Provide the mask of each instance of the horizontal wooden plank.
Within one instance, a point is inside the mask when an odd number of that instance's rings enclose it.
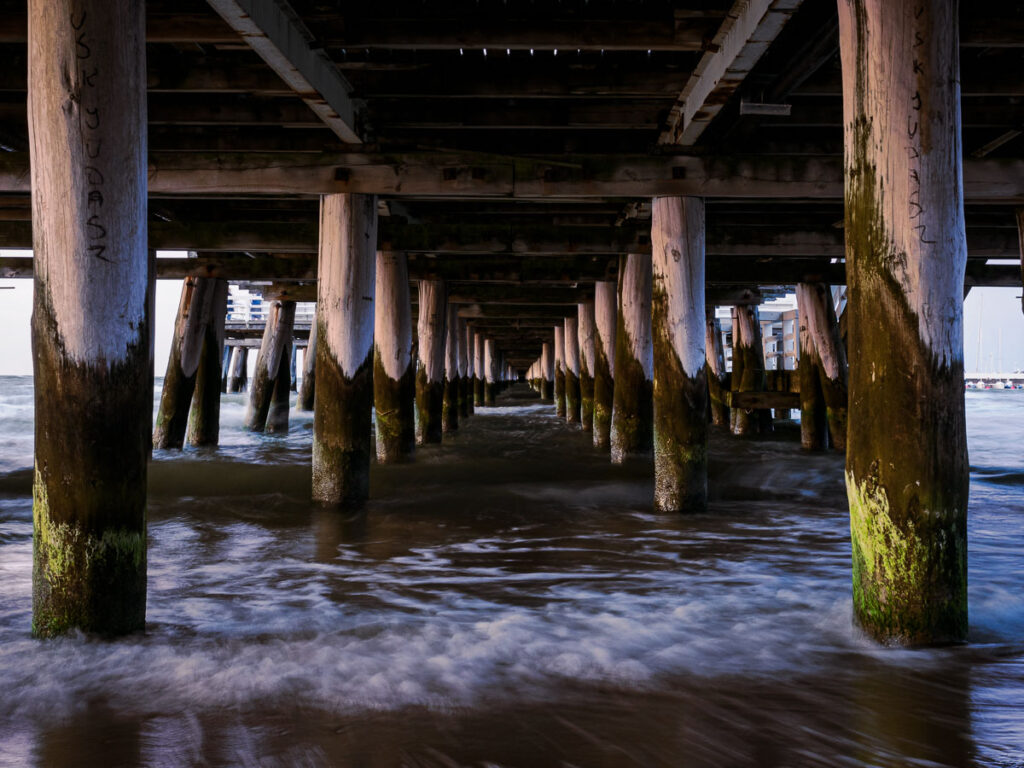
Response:
[[[514,159],[496,156],[429,153],[343,153],[334,155],[235,153],[197,154],[162,152],[149,154],[149,191],[151,196],[312,195],[339,192],[358,192],[393,197],[552,199],[618,198],[645,199],[660,195],[695,195],[708,197],[843,199],[842,161],[836,157],[645,155],[584,156]],[[1024,202],[1024,160],[989,159],[964,161],[964,189],[967,202]],[[0,194],[29,191],[28,153],[0,153]]]
[[[798,409],[800,405],[800,393],[773,391],[747,392],[727,391],[724,398],[726,405],[733,408],[752,409]]]

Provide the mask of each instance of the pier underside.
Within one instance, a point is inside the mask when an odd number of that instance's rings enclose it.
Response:
[[[742,451],[742,438],[771,439],[800,408],[805,450],[844,449],[852,532],[854,617],[871,637],[893,644],[956,643],[967,637],[966,570],[967,460],[963,409],[962,298],[974,286],[1021,286],[1024,191],[1024,12],[1018,3],[750,0],[424,3],[410,0],[364,5],[296,0],[150,1],[0,0],[0,240],[0,248],[33,248],[33,258],[0,257],[0,275],[35,279],[36,423],[35,633],[46,636],[80,628],[114,635],[144,628],[148,446],[182,448],[191,407],[193,444],[216,445],[219,409],[209,401],[216,382],[232,393],[243,386],[246,329],[222,328],[225,281],[246,287],[273,305],[248,393],[248,429],[288,432],[293,343],[303,342],[309,359],[300,406],[314,412],[310,480],[315,502],[346,515],[375,498],[370,461],[415,463],[417,447],[457,439],[473,421],[472,410],[498,406],[511,382],[527,382],[604,461],[641,464],[658,489],[652,503],[660,512],[703,512],[723,491],[708,464],[708,422]],[[157,431],[149,420],[153,280],[186,279]],[[800,369],[766,358],[761,302],[797,291],[801,299]],[[314,321],[295,326],[297,302],[316,302]],[[728,341],[716,327],[716,309],[732,307]],[[189,257],[152,259],[155,250],[187,250]]]

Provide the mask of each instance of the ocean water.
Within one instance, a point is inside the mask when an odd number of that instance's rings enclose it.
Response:
[[[611,466],[583,434],[517,387],[502,396],[499,408],[479,409],[446,444],[419,449],[416,464],[372,468],[372,501],[365,516],[351,519],[318,509],[309,501],[311,417],[294,411],[288,436],[253,435],[242,431],[243,395],[224,396],[220,449],[156,454],[150,471],[148,624],[146,634],[110,642],[77,635],[43,642],[30,638],[32,394],[29,378],[0,379],[0,765],[75,766],[922,766],[1024,766],[1024,391],[966,392],[971,460],[969,645],[933,650],[883,650],[860,635],[851,621],[849,537],[841,456],[802,454],[792,438],[753,441],[712,434],[710,512],[695,517],[653,514],[651,464]]]

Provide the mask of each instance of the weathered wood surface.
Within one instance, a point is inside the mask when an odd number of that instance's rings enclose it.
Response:
[[[371,195],[326,195],[321,200],[318,299],[316,309],[317,336],[312,471],[312,492],[314,501],[341,510],[360,509],[369,496],[369,470],[372,451],[372,430],[376,254],[377,230],[377,200]]]
[[[304,26],[293,14],[289,6],[272,0],[209,0],[209,4],[242,38],[294,91],[341,140],[350,143],[362,143],[356,125],[356,105],[350,95],[351,87],[326,52],[309,38]]]
[[[963,206],[968,168],[962,161],[956,3],[949,0],[917,4],[862,0],[840,0],[839,10],[845,127],[846,228],[849,287],[850,402],[846,473],[852,532],[854,614],[862,629],[882,642],[911,644],[961,642],[967,639],[967,504],[969,483],[964,404],[962,304],[966,250]]]
[[[268,424],[268,417],[274,401],[274,392],[283,368],[287,373],[290,358],[293,327],[296,307],[294,301],[276,301],[271,304],[265,325],[263,338],[257,357],[249,392],[244,422],[246,428],[252,431],[261,432],[266,431]]]
[[[736,0],[713,39],[711,48],[703,56],[681,92],[669,116],[668,126],[659,137],[659,144],[693,145],[733,94],[743,83],[747,76],[781,31],[803,0]]]
[[[609,281],[602,281],[595,284],[595,347],[594,388],[594,446],[601,450],[610,451],[611,424],[614,402],[614,381],[617,328],[617,283]]]
[[[146,122],[144,4],[125,0],[29,0],[28,120],[32,165],[29,175],[27,155],[19,186],[32,193],[36,266],[32,319],[35,410],[33,517],[33,634],[51,636],[75,630],[114,635],[144,630],[146,611],[146,489],[152,425],[151,257],[147,249]]]
[[[705,341],[704,261],[705,205],[700,198],[655,198],[653,206],[652,229],[652,280],[651,327],[653,358],[653,436],[655,475],[654,505],[657,510],[669,512],[704,512],[707,507],[707,486],[708,398]]]
[[[507,161],[482,162],[480,158],[440,155],[382,155],[351,153],[333,156],[289,155],[281,153],[221,153],[209,155],[154,153],[149,156],[149,195],[310,195],[349,192],[380,195],[461,198],[564,199],[702,195],[706,197],[842,199],[842,162],[833,156],[806,157],[768,156],[697,157],[684,155],[588,156],[573,157],[573,166],[566,169],[563,157],[546,164],[540,159],[516,165]],[[964,162],[964,193],[970,202],[1024,202],[1024,160],[984,159]],[[0,193],[29,192],[28,157],[23,153],[0,153]]]
[[[650,256],[639,254],[628,254],[621,259],[614,371],[614,404],[611,423],[610,446],[612,463],[621,463],[631,456],[650,456],[653,450],[653,356],[651,322],[652,265]]]
[[[186,438],[188,444],[197,447],[215,447],[219,442],[221,394],[222,390],[225,330],[228,290],[227,281],[213,278],[209,299],[202,307],[203,316],[201,320],[204,330],[199,364],[197,370]]]
[[[418,444],[438,443],[442,441],[443,428],[442,424],[443,412],[444,383],[448,309],[445,282],[423,279],[419,282],[418,301],[419,310],[417,332],[418,367],[416,375],[416,394],[417,416],[416,436]]]
[[[746,391],[728,390],[723,393],[723,400],[726,406],[733,408],[751,410],[780,409],[800,409],[800,392],[772,391]]]
[[[415,451],[416,435],[415,412],[416,382],[416,368],[414,359],[410,293],[406,254],[398,252],[377,251],[374,344],[374,404],[376,412],[376,453],[378,461],[385,463],[410,461]]]

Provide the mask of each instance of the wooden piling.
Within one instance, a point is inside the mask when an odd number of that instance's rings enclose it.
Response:
[[[316,326],[314,322],[310,329],[308,342],[304,352],[302,381],[298,392],[297,405],[299,410],[309,412],[314,411],[315,395],[315,368],[317,337]]]
[[[228,292],[227,280],[208,278],[199,278],[212,280],[213,286],[209,294],[209,300],[203,307],[203,339],[186,437],[189,445],[200,447],[218,446],[219,436],[223,350]]]
[[[223,344],[222,355],[222,360],[221,365],[222,377],[220,386],[222,395],[228,393],[228,383],[230,368],[230,364],[233,351],[231,347]]]
[[[457,330],[459,365],[458,371],[459,405],[459,413],[460,419],[466,419],[473,411],[471,380],[471,366],[468,323],[464,318],[457,318],[456,324]]]
[[[896,3],[885,0],[839,0],[839,12],[845,131],[845,226],[850,356],[846,480],[851,515],[854,613],[862,629],[882,642],[907,644],[959,642],[967,638],[967,525],[968,471],[964,403],[962,301],[966,263],[956,2]]]
[[[578,318],[565,318],[564,324],[565,378],[566,416],[568,423],[580,423],[582,418],[581,411],[581,390],[580,377],[581,369],[579,347],[579,341]]]
[[[398,463],[411,461],[415,453],[416,435],[415,408],[416,386],[415,360],[413,356],[411,301],[406,254],[402,252],[378,251],[376,255],[376,272],[373,388],[376,417],[376,456],[380,463]]]
[[[296,306],[294,301],[273,301],[267,314],[262,341],[257,357],[252,381],[250,387],[244,422],[246,428],[252,431],[259,432],[265,431],[277,380],[282,367],[287,371],[288,362],[285,358],[290,352]]]
[[[805,451],[823,451],[827,445],[827,423],[824,396],[822,391],[820,365],[809,323],[812,312],[809,306],[811,294],[806,284],[798,284],[796,294],[798,306],[799,346],[798,372],[800,384],[800,400],[801,446]]]
[[[653,386],[655,483],[655,509],[664,512],[702,512],[707,510],[707,450],[708,438],[705,297],[705,228],[703,199],[690,197],[657,197],[652,202],[652,296],[651,313],[654,381]]]
[[[554,327],[554,399],[557,416],[564,418],[566,414],[565,369],[564,325],[559,324]]]
[[[499,370],[495,347],[495,341],[491,338],[486,338],[485,343],[484,368],[485,372],[485,398],[484,402],[485,406],[494,407],[498,388]]]
[[[614,398],[615,353],[617,332],[617,284],[610,281],[600,281],[595,284],[595,337],[593,438],[595,447],[606,451],[610,450],[610,437]]]
[[[765,365],[759,315],[756,306],[744,305],[735,308],[734,324],[733,365],[732,387],[736,392],[765,392],[766,384]],[[742,436],[749,436],[772,431],[771,409],[755,409],[733,408],[733,433]],[[737,374],[737,362],[740,366]]]
[[[420,280],[419,284],[418,347],[418,369],[416,379],[416,395],[417,415],[416,438],[418,444],[440,443],[442,439],[442,425],[444,389],[445,356],[447,336],[447,303],[445,283],[439,280]]]
[[[245,369],[247,361],[247,349],[240,346],[234,346],[232,350],[227,383],[227,393],[237,393],[243,390],[245,374]]]
[[[705,342],[708,387],[712,422],[715,426],[728,428],[730,423],[729,407],[725,404],[726,392],[728,391],[729,379],[725,363],[721,324],[716,316],[714,307],[708,307],[706,315]]]
[[[377,232],[377,199],[372,195],[341,193],[321,196],[316,321],[317,333],[312,471],[312,494],[314,501],[340,509],[359,509],[369,496],[369,471],[372,447],[372,430],[376,254]]]
[[[845,450],[847,426],[848,402],[848,369],[845,349],[841,337],[830,289],[823,283],[797,285],[798,301],[803,305],[802,314],[806,314],[806,325],[813,342],[816,369],[820,379],[819,387],[824,401],[831,447],[840,451]],[[801,328],[805,321],[801,318]]]
[[[473,343],[474,377],[473,381],[474,395],[474,403],[476,407],[480,407],[484,406],[485,384],[484,353],[484,337],[479,332],[474,332],[473,337]]]
[[[208,299],[212,285],[209,279],[187,277],[183,281],[177,314],[153,434],[153,449],[182,450],[188,425],[189,410],[195,387],[195,379],[201,356],[203,336],[202,306]]]
[[[651,256],[644,254],[630,254],[620,259],[619,278],[619,306],[616,338],[614,403],[611,426],[610,447],[612,463],[622,463],[630,456],[650,456],[653,450],[653,353],[651,335],[651,305],[652,271]]]
[[[115,636],[144,629],[146,602],[146,499],[147,465],[151,451],[153,367],[151,313],[153,264],[147,242],[147,172],[145,23],[144,4],[125,0],[28,0],[28,114],[34,262],[32,330],[35,412],[33,511],[33,635],[47,637],[75,629]]]
[[[458,432],[459,422],[459,346],[458,307],[452,304],[448,304],[448,314],[446,326],[445,359],[442,412],[442,431],[446,433]]]
[[[277,371],[273,378],[270,405],[267,415],[265,432],[269,434],[287,434],[289,429],[290,405],[290,395],[292,391],[292,354],[294,347],[292,333],[287,333],[282,340],[283,346]]]
[[[544,342],[542,346],[541,367],[541,400],[547,403],[553,403],[554,399],[554,356],[551,342]]]
[[[583,302],[578,305],[578,342],[580,350],[580,384],[581,426],[583,431],[592,433],[594,420],[594,394],[595,346],[596,331],[594,302]]]

